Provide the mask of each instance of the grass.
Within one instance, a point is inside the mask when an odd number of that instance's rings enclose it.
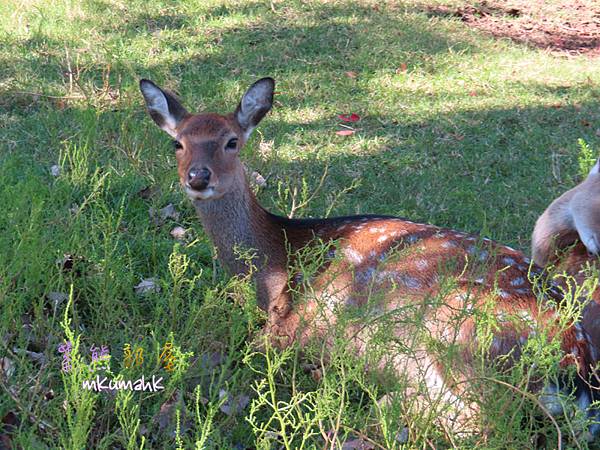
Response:
[[[189,109],[232,111],[247,85],[265,75],[277,79],[276,105],[242,153],[247,165],[267,178],[267,187],[257,188],[260,201],[273,212],[289,213],[294,189],[307,199],[328,170],[319,193],[294,215],[309,216],[385,213],[486,235],[527,252],[534,222],[551,200],[579,180],[580,138],[594,153],[599,146],[600,63],[584,57],[565,59],[477,33],[453,19],[430,17],[414,2],[278,1],[24,1],[9,0],[0,4],[0,231],[0,331],[3,336],[0,417],[12,412],[18,420],[10,435],[15,448],[274,448],[276,442],[289,448],[339,448],[342,442],[367,436],[383,449],[402,446],[394,411],[376,406],[381,389],[349,355],[337,355],[327,370],[302,371],[303,360],[294,351],[257,353],[251,344],[265,319],[256,309],[252,288],[245,280],[226,279],[214,264],[212,249],[178,184],[171,144],[146,115],[136,82],[143,76],[178,92]],[[91,394],[78,388],[76,375],[62,375],[58,346],[69,336],[79,342],[77,369],[91,375],[90,346],[109,346],[112,372],[127,379],[155,375],[165,377],[163,392]],[[446,437],[431,429],[431,420],[416,418],[417,437],[410,446],[472,446],[470,438]],[[495,439],[479,447],[528,446],[529,433],[515,434],[514,422],[498,420]],[[148,214],[173,202],[180,217],[157,227]],[[338,136],[338,114],[359,113],[354,136]],[[144,279],[155,278],[161,291],[138,296],[133,287]],[[124,345],[143,350],[144,362],[125,367]],[[178,364],[167,372],[160,356],[169,341]],[[177,224],[191,230],[188,242],[178,243],[168,233]],[[145,199],[138,193],[150,185],[155,194]],[[60,176],[51,175],[51,166],[60,166]],[[375,431],[372,420],[385,424]]]

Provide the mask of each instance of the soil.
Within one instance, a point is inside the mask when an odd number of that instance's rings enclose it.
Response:
[[[496,37],[508,38],[520,43],[568,56],[584,54],[593,57],[600,57],[600,1],[596,0],[490,0],[470,3],[464,6],[426,6],[427,12],[432,15],[458,17],[470,26],[484,31]]]

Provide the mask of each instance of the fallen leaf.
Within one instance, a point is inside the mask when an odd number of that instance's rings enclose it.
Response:
[[[173,204],[168,204],[167,206],[159,210],[159,211],[161,218],[165,220],[170,218],[176,220],[180,219],[179,218],[179,214],[176,210]]]
[[[179,213],[175,208],[173,204],[169,204],[161,209],[157,211],[153,208],[149,208],[149,214],[155,225],[160,226],[165,223],[167,219],[172,219],[176,221],[179,220]]]
[[[581,125],[587,127],[591,126],[591,123],[589,121],[585,120],[581,120]]]
[[[14,373],[15,370],[13,361],[7,357],[3,357],[1,358],[0,359],[0,375],[1,373],[3,379],[7,379],[11,377]]]
[[[402,73],[407,72],[407,64],[405,63],[401,63],[399,67],[396,70],[396,74],[398,74]]]
[[[213,352],[211,353],[204,353],[200,356],[199,367],[204,370],[209,371],[213,370],[222,364],[225,360],[225,355],[220,352]]]
[[[58,258],[55,262],[59,267],[61,271],[65,273],[72,272],[72,270],[75,275],[80,276],[81,274],[81,268],[80,263],[84,262],[85,258],[80,256],[76,256],[71,254],[64,254],[62,258]]]
[[[48,300],[52,302],[55,306],[57,306],[68,299],[68,294],[60,292],[51,292],[46,295]]]
[[[41,365],[45,365],[47,360],[46,361],[46,357],[43,353],[31,351],[24,349],[13,348],[13,353],[18,354],[24,355],[34,362],[39,364]]]
[[[359,438],[357,439],[347,440],[342,446],[342,450],[371,450],[375,448],[373,444],[363,439]]]
[[[247,395],[243,394],[233,397],[225,390],[221,389],[219,392],[219,399],[221,400],[225,398],[225,400],[220,407],[220,410],[224,413],[229,416],[235,415],[241,412],[248,404],[250,399]]]
[[[52,176],[56,177],[60,176],[61,172],[61,170],[60,166],[56,165],[52,165],[54,166],[51,166],[50,171],[52,175]]]
[[[336,135],[343,136],[348,136],[353,134],[356,132],[353,130],[349,130],[345,129],[347,130],[340,130],[336,132]]]
[[[313,380],[318,383],[322,380],[322,370],[320,369],[315,369],[310,371],[310,373]]]
[[[143,279],[139,284],[134,287],[136,294],[141,295],[145,295],[151,293],[159,293],[161,289],[157,282],[155,278]]]
[[[0,449],[10,449],[14,448],[12,441],[12,434],[16,431],[20,424],[19,418],[14,412],[10,411],[2,418],[0,429],[3,431],[0,434]]]
[[[177,226],[170,231],[170,235],[175,239],[177,240],[184,241],[186,237],[187,234],[187,230],[180,226]]]
[[[358,76],[356,72],[352,71],[348,71],[344,74],[349,78],[354,79]]]
[[[408,443],[409,435],[409,431],[407,427],[404,427],[396,436],[396,441],[402,444],[405,444],[407,441]]]
[[[474,97],[472,96],[476,96],[479,94],[475,91],[470,91],[468,94],[468,95]]]
[[[144,188],[139,191],[138,190],[138,194],[141,198],[146,199],[150,199],[150,198],[155,196],[156,195],[160,192],[160,188],[157,186],[152,186],[152,185]]]
[[[253,172],[252,172],[251,176],[254,182],[260,187],[264,187],[268,184],[267,183],[264,177],[259,173],[255,171]]]
[[[342,114],[338,116],[338,118],[345,122],[356,122],[360,120],[360,116],[354,113],[347,115]]]
[[[175,412],[178,401],[178,393],[176,390],[169,399],[162,404],[158,413],[155,419],[159,427],[159,431],[161,431],[167,427],[171,422]]]

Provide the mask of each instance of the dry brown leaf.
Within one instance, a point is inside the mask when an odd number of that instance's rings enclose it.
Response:
[[[184,241],[186,239],[187,231],[183,227],[179,226],[177,226],[170,231],[170,235],[175,239],[180,241]]]
[[[230,416],[239,414],[248,404],[250,399],[248,395],[243,394],[233,397],[226,390],[222,389],[219,392],[219,399],[221,400],[225,398],[225,400],[220,407],[220,410],[227,415]]]
[[[7,357],[4,357],[0,358],[0,375],[1,373],[3,379],[7,379],[11,377],[14,373],[15,369],[13,361],[9,358]]]
[[[267,184],[266,179],[259,173],[255,171],[251,174],[252,179],[257,186],[261,187],[265,187]]]

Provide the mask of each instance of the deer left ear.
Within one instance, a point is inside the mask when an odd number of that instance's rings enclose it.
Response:
[[[174,96],[168,92],[163,90],[150,80],[142,79],[140,82],[140,89],[145,101],[149,114],[157,125],[173,137],[177,137],[177,128],[179,124],[185,117],[189,115],[187,111]]]
[[[234,114],[237,121],[244,132],[245,139],[248,138],[253,130],[272,107],[275,82],[272,78],[262,78],[253,84],[246,92],[242,98]]]

